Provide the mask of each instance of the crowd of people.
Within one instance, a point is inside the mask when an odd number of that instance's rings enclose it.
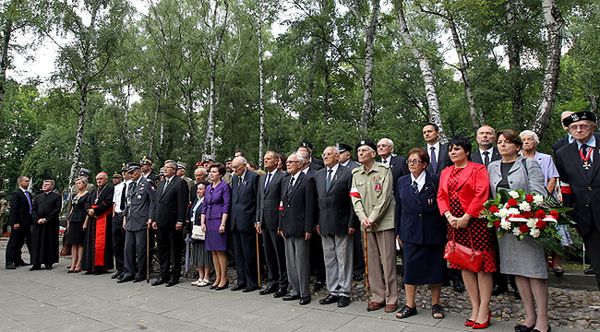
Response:
[[[585,243],[593,269],[600,272],[600,180],[595,117],[592,112],[562,113],[561,120],[568,134],[554,145],[554,157],[535,151],[540,140],[533,131],[496,130],[487,124],[476,130],[477,149],[468,138],[456,137],[442,144],[438,127],[430,122],[423,127],[424,146],[411,149],[405,157],[394,154],[394,144],[389,138],[360,140],[355,147],[358,162],[351,160],[352,146],[341,143],[324,148],[320,159],[313,157],[313,146],[306,142],[287,156],[274,151],[265,152],[262,171],[249,163],[241,152],[220,164],[209,158],[196,164],[193,180],[186,176],[187,165],[167,159],[158,175],[153,172],[151,159],[145,157],[139,162],[128,162],[110,181],[107,172],[97,173],[94,186],[88,183],[89,171],[82,169],[68,201],[65,243],[72,245],[72,258],[68,273],[102,274],[116,268],[112,277],[119,283],[144,281],[148,276],[148,250],[156,240],[160,270],[152,285],[174,286],[180,281],[186,235],[191,241],[191,261],[199,277],[191,285],[219,290],[229,289],[228,259],[235,260],[236,282],[231,291],[254,292],[305,305],[311,302],[310,279],[315,275],[315,288],[325,287],[329,294],[318,303],[343,307],[351,304],[352,282],[364,276],[370,294],[367,311],[384,310],[402,320],[417,314],[416,291],[418,285],[430,285],[432,317],[439,320],[446,316],[440,296],[443,285],[453,279],[455,288],[463,283],[471,304],[471,313],[464,324],[476,330],[490,326],[492,295],[505,290],[511,282],[523,304],[526,319],[515,327],[515,331],[551,331],[547,315],[548,293],[548,269],[561,274],[560,260],[555,253],[548,253],[530,237],[519,241],[512,233],[498,239],[481,216],[484,203],[503,189],[519,189],[542,195],[553,195],[575,209],[571,212]],[[6,269],[27,265],[21,257],[21,248],[26,243],[31,257],[31,270],[50,269],[58,260],[58,234],[61,200],[51,179],[43,182],[42,193],[32,198],[28,176],[21,176],[10,204],[11,233],[6,252]],[[444,259],[445,244],[450,240],[483,253],[483,264],[475,271],[456,262],[450,263]],[[397,253],[402,252],[405,303],[398,308]],[[563,245],[571,244],[567,228],[561,227]],[[261,273],[263,262],[266,267],[266,281]]]

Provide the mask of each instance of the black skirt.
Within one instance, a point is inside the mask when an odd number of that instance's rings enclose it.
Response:
[[[403,250],[404,278],[403,283],[411,285],[417,285],[442,283],[445,276],[446,262],[443,257],[445,244],[413,244],[404,242]]]
[[[70,223],[67,231],[65,235],[65,242],[69,244],[82,245],[84,242],[85,233],[83,229],[83,223]]]

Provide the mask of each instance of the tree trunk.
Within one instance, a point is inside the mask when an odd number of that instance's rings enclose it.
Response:
[[[542,3],[547,34],[546,47],[547,49],[545,70],[541,100],[540,105],[531,128],[541,138],[548,125],[556,99],[556,94],[558,83],[558,79],[560,67],[560,62],[562,38],[562,29],[564,25],[563,19],[555,4],[555,0],[542,0]]]
[[[258,53],[259,86],[259,94],[258,98],[259,112],[259,136],[258,159],[259,168],[262,168],[263,164],[264,135],[265,133],[265,118],[264,95],[264,79],[263,56],[263,49],[262,26],[262,22],[258,22],[257,25]]]
[[[82,87],[82,90],[80,94],[79,106],[78,119],[78,123],[76,135],[76,140],[73,151],[72,156],[72,163],[69,176],[69,188],[73,185],[77,175],[80,168],[81,146],[83,142],[84,131],[85,119],[87,108],[87,93],[88,95],[87,87]]]
[[[435,84],[435,77],[427,58],[416,46],[413,41],[406,22],[404,10],[404,0],[397,0],[396,3],[397,17],[399,22],[401,35],[406,46],[409,48],[413,55],[418,61],[424,83],[425,89],[429,112],[429,121],[436,124],[439,128],[440,136],[442,142],[445,142],[445,136],[443,133],[443,129],[441,115]]]
[[[522,81],[522,77],[521,64],[520,60],[523,47],[518,35],[518,30],[516,27],[516,17],[514,0],[507,0],[505,4],[506,19],[508,32],[507,41],[508,44],[507,51],[509,63],[509,68],[508,73],[511,89],[511,98],[513,121],[515,128],[521,127],[524,122],[523,112],[524,104],[523,98],[524,88]]]
[[[209,99],[209,112],[207,120],[207,125],[206,136],[204,144],[204,154],[210,156],[214,158],[214,114],[216,103],[216,71],[217,67],[215,63],[216,59],[212,57],[209,59],[210,63],[210,76]]]
[[[468,62],[466,57],[466,53],[459,35],[457,26],[450,12],[447,10],[447,17],[458,57],[459,69],[463,83],[468,105],[472,128],[476,130],[482,125],[484,121],[481,113],[477,111],[474,96],[472,91],[468,74]]]
[[[3,108],[5,94],[6,74],[9,63],[8,54],[8,50],[10,42],[12,32],[12,28],[13,22],[9,15],[7,15],[5,24],[3,28],[2,35],[2,40],[0,52],[0,112]]]
[[[373,113],[373,80],[374,60],[373,56],[374,50],[374,44],[380,9],[380,0],[372,0],[371,5],[371,14],[368,25],[365,30],[365,72],[363,82],[363,102],[360,126],[360,130],[365,134],[367,131],[370,120]]]

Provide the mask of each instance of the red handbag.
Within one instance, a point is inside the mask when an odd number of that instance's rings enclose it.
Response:
[[[452,263],[472,272],[478,272],[482,271],[483,265],[483,256],[482,252],[474,249],[474,245],[470,229],[467,229],[471,244],[471,248],[463,245],[455,241],[456,231],[454,228],[453,231],[452,240],[448,241],[445,247],[444,254],[444,259]]]

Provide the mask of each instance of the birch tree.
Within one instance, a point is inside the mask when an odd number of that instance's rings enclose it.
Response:
[[[374,52],[374,46],[376,33],[380,12],[380,0],[371,0],[371,11],[368,25],[365,29],[365,69],[363,81],[363,91],[362,110],[360,128],[363,133],[366,133],[371,116],[373,112],[373,82],[374,60],[373,56]]]

